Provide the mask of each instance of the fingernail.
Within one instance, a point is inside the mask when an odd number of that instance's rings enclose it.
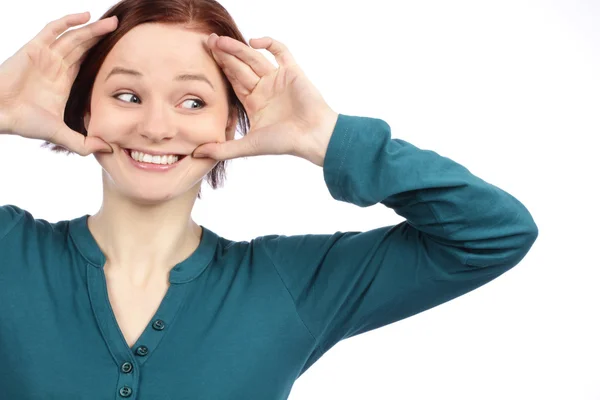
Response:
[[[111,154],[115,151],[112,150],[112,148],[108,149],[105,148],[98,151],[102,153],[107,153]]]
[[[203,158],[207,157],[207,154],[202,153],[198,152],[192,155],[193,158]]]

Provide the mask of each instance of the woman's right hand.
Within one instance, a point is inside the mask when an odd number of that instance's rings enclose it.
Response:
[[[100,151],[112,152],[111,146],[100,138],[87,136],[70,129],[64,122],[65,107],[74,81],[77,76],[85,52],[99,41],[103,35],[116,29],[118,22],[116,18],[107,18],[68,32],[56,39],[69,28],[86,23],[90,17],[89,12],[77,14],[71,14],[51,22],[33,39],[20,49],[15,54],[0,65],[0,111],[7,126],[2,126],[6,133],[18,135],[28,138],[45,140],[64,147],[83,156]]]

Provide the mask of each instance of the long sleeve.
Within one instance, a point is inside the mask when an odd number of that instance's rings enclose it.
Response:
[[[326,153],[323,169],[325,183],[334,199],[363,207],[381,203],[406,219],[399,223],[363,232],[342,232],[291,236],[270,235],[257,238],[257,246],[267,254],[294,302],[298,314],[316,341],[316,353],[302,371],[339,341],[411,316],[464,294],[496,278],[520,262],[537,239],[538,229],[526,207],[513,196],[472,174],[463,166],[432,151],[420,149],[403,140],[391,138],[391,128],[384,120],[340,114]]]
[[[0,242],[7,235],[24,216],[23,210],[13,205],[5,205],[0,207]]]

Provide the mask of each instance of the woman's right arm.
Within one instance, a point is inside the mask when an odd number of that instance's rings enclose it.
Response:
[[[88,137],[71,129],[65,124],[63,115],[72,86],[87,51],[93,46],[106,34],[116,29],[118,22],[115,18],[107,18],[65,33],[70,28],[86,22],[90,18],[87,13],[71,14],[49,23],[33,39],[18,50],[15,54],[0,65],[0,132],[35,139],[46,140],[64,147],[83,156],[103,150],[112,152],[110,145],[98,137]]]
[[[83,156],[102,151],[112,152],[110,145],[97,137],[87,137],[80,133],[72,130],[65,124],[63,116],[71,88],[87,50],[97,43],[103,35],[116,29],[117,22],[114,18],[104,19],[65,33],[70,28],[87,22],[90,14],[86,13],[71,14],[49,23],[36,36],[0,65],[0,134],[13,134],[28,138],[45,140],[62,146]],[[14,205],[1,205],[0,210],[0,243],[24,218],[27,212]],[[2,255],[0,251],[0,266]]]
[[[10,124],[8,121],[8,117],[4,111],[0,109],[0,134],[3,134],[8,133],[8,127]]]

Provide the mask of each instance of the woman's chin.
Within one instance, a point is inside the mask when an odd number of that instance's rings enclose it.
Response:
[[[184,188],[174,185],[168,188],[149,183],[145,185],[141,181],[135,187],[126,185],[121,186],[120,195],[127,198],[132,202],[142,205],[155,205],[178,199],[182,200],[185,202],[191,197],[195,198],[200,188],[200,182],[188,188]]]
[[[143,205],[154,205],[162,203],[171,200],[176,197],[178,197],[177,194],[171,192],[167,192],[163,190],[159,190],[155,191],[145,191],[142,193],[129,193],[125,194],[132,202]]]

